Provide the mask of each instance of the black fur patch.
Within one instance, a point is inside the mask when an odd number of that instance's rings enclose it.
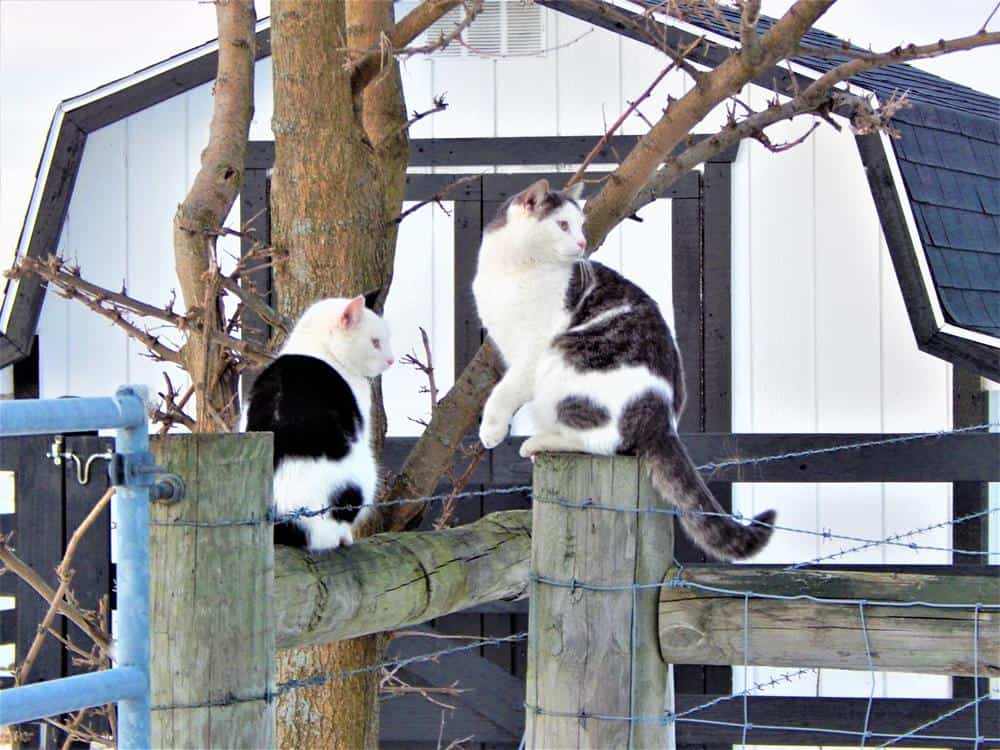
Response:
[[[334,520],[350,523],[357,517],[364,499],[361,489],[357,485],[351,484],[346,487],[332,494],[329,499],[328,505],[333,506],[327,516]]]
[[[623,365],[644,365],[672,385],[674,393],[673,407],[678,416],[682,409],[685,397],[681,357],[673,337],[655,301],[639,287],[615,271],[599,263],[582,260],[575,265],[565,296],[565,309],[571,313],[570,329],[587,323],[603,313],[626,304],[632,309],[576,332],[568,331],[554,338],[554,346],[562,351],[567,362],[580,372],[611,369]]]
[[[269,431],[274,433],[274,463],[275,469],[286,456],[341,460],[347,455],[362,426],[362,416],[350,387],[336,370],[318,358],[302,355],[281,355],[261,372],[251,390],[247,419],[247,431]]]
[[[569,396],[564,398],[556,405],[556,420],[574,429],[590,429],[600,427],[608,423],[612,417],[606,408],[586,397],[576,396]]]
[[[294,547],[304,549],[309,545],[305,531],[296,523],[292,521],[276,523],[273,528],[273,543],[279,545]]]

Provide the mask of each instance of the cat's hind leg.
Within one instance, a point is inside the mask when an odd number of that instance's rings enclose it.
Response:
[[[306,525],[308,540],[308,551],[313,552],[320,552],[342,546],[351,546],[353,542],[353,536],[351,524],[346,522],[325,518],[312,518],[307,521]]]
[[[539,434],[531,437],[524,441],[520,448],[520,456],[527,458],[532,457],[535,453],[544,452],[586,452],[584,442],[579,435],[571,433],[559,433],[554,432]]]

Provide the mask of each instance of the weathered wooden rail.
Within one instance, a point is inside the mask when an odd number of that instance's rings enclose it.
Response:
[[[670,570],[665,578],[688,586],[662,588],[660,595],[658,630],[661,652],[667,662],[718,665],[737,664],[917,672],[988,677],[1000,677],[1000,610],[950,607],[957,605],[997,603],[1000,581],[994,572],[959,576],[866,571],[785,570],[738,565],[729,568]],[[973,618],[978,618],[978,649],[972,647],[976,626]],[[926,602],[929,606],[898,606],[915,602]],[[744,592],[754,592],[746,602]]]

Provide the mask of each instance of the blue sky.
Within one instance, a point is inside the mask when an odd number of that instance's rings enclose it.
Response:
[[[0,0],[0,265],[4,265],[16,244],[49,120],[57,103],[215,37],[214,5],[193,0]],[[938,0],[841,0],[822,20],[820,27],[858,43],[886,49],[902,41],[924,42],[970,33],[980,26],[994,5],[994,0],[955,0],[945,5]],[[1000,96],[1000,53],[993,47],[924,64],[935,73]],[[763,0],[764,12],[775,15],[787,8],[791,0]],[[270,0],[257,0],[258,16],[268,15]],[[995,19],[990,28],[1000,28],[1000,19]]]

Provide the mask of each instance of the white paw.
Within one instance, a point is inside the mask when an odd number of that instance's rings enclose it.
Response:
[[[353,542],[353,532],[350,524],[330,519],[321,518],[312,519],[307,528],[308,544],[309,553],[320,553],[327,550],[335,549],[341,546],[351,546]]]
[[[495,420],[484,420],[480,427],[479,434],[480,439],[483,445],[487,449],[492,449],[501,443],[507,435],[507,425]]]
[[[519,450],[520,457],[529,458],[534,462],[534,454],[540,450],[537,441],[532,436],[523,442]]]

